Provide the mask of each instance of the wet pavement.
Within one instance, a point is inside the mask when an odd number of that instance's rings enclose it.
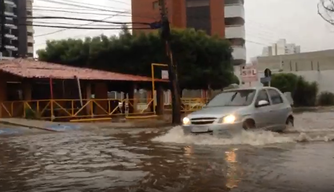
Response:
[[[296,128],[283,134],[260,131],[252,132],[246,132],[239,136],[231,139],[216,139],[209,136],[183,136],[179,127],[172,128],[168,131],[160,129],[140,129],[114,130],[109,128],[97,130],[80,130],[63,133],[52,133],[4,137],[0,137],[0,192],[103,192],[191,192],[223,192],[227,191],[244,192],[248,191],[253,192],[334,192],[334,142],[330,141],[334,138],[334,113],[316,113],[310,112],[296,115]]]

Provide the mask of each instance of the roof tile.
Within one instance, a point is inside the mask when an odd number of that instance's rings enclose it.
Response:
[[[74,67],[52,63],[43,62],[30,59],[14,59],[12,60],[4,60],[0,61],[0,70],[11,74],[25,78],[39,78],[43,79],[47,78],[62,79],[74,79],[76,75],[77,78],[84,80],[97,80],[120,81],[128,81],[143,82],[147,82],[152,81],[150,77],[139,76],[135,75],[124,74],[99,70],[84,68]],[[156,79],[156,81],[167,82],[167,80],[160,79]]]

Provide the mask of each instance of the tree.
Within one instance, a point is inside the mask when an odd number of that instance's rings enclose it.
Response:
[[[117,72],[147,76],[151,76],[151,63],[167,63],[164,53],[164,48],[158,33],[154,33],[146,34],[142,33],[133,35],[129,33],[126,27],[117,38],[115,35],[109,38],[103,35],[96,37],[83,40],[77,39],[71,39],[56,41],[48,41],[45,49],[37,52],[40,60],[74,66],[87,67]],[[171,46],[178,69],[178,75],[181,89],[205,89],[209,87],[215,89],[219,89],[225,87],[233,82],[234,78],[232,62],[232,49],[227,41],[215,36],[208,36],[202,31],[196,31],[193,29],[180,30],[176,29],[171,31]],[[155,74],[160,74],[162,68],[157,68]]]
[[[318,4],[318,14],[327,22],[332,25],[334,25],[334,1],[332,0],[320,0]]]

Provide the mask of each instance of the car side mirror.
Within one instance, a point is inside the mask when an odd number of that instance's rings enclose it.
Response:
[[[269,102],[265,100],[262,100],[258,101],[258,102],[256,106],[258,107],[260,107],[264,106],[269,105]]]

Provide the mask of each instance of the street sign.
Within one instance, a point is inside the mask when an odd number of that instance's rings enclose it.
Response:
[[[271,81],[271,77],[261,77],[260,82],[263,83],[269,83]]]
[[[169,79],[169,77],[168,70],[161,70],[161,79]]]
[[[247,65],[243,67],[242,66],[241,73],[241,80],[246,83],[246,82],[250,83],[248,82],[253,82],[258,81],[258,77],[256,68],[254,67],[256,66],[251,65]]]

